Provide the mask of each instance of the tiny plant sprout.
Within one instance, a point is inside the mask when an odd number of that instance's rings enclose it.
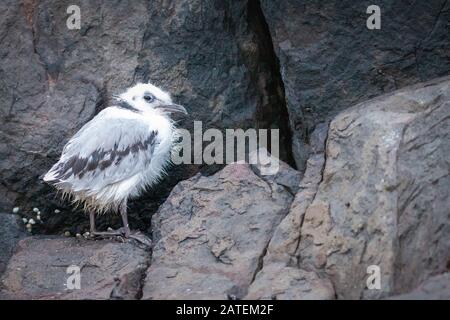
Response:
[[[15,215],[16,214],[19,212],[19,207],[14,207],[12,211]]]

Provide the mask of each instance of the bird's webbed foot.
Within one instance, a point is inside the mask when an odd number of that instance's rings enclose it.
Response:
[[[105,231],[91,231],[91,236],[94,238],[109,239],[115,237],[124,237],[125,233],[123,229],[124,228],[120,228],[116,230],[109,229],[111,230]]]
[[[123,228],[118,228],[120,229],[101,232],[95,231],[91,233],[94,238],[110,239],[113,238],[119,241],[123,242],[127,242],[136,241],[141,244],[147,247],[151,247],[152,243],[151,239],[139,231],[130,231]]]

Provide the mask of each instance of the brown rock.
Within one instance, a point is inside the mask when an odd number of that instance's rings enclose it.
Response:
[[[450,78],[441,78],[428,83],[406,88],[389,95],[383,96],[358,105],[342,113],[331,122],[326,147],[326,161],[322,180],[312,202],[306,210],[300,234],[301,238],[297,252],[300,268],[326,273],[333,283],[338,298],[379,298],[396,293],[407,292],[434,273],[444,270],[450,258],[449,181],[448,151],[450,147],[449,129],[450,125]],[[366,289],[367,269],[369,265],[379,265],[381,273],[381,290]]]
[[[435,273],[445,271],[450,260],[449,182],[449,167],[447,152],[450,147],[448,132],[450,125],[450,78],[441,78],[365,102],[342,113],[331,122],[326,143],[325,155],[320,153],[320,148],[308,159],[306,171],[288,214],[276,229],[267,249],[262,269],[256,276],[249,290],[247,298],[264,299],[272,297],[295,298],[301,299],[307,296],[300,293],[305,285],[293,280],[298,274],[308,273],[307,281],[313,290],[320,293],[315,297],[352,299],[382,298],[397,293],[408,292]],[[371,264],[379,266],[381,275],[381,290],[370,290],[365,286],[368,279],[368,268]],[[326,279],[331,280],[332,286],[328,285]],[[318,275],[324,280],[317,282]]]
[[[72,238],[44,237],[34,236],[21,240],[15,253],[9,263],[1,281],[0,297],[4,299],[135,299],[140,297],[140,282],[149,262],[149,253],[130,243],[122,243],[111,241],[96,241]],[[79,267],[81,276],[80,289],[69,290],[66,286],[71,273],[67,273],[67,268],[72,265]]]
[[[314,210],[308,207],[313,200],[322,177],[323,166],[325,160],[324,147],[328,126],[324,124],[316,129],[311,137],[313,153],[308,160],[306,169],[288,214],[277,227],[270,241],[264,260],[262,269],[257,275],[249,290],[248,299],[267,299],[271,298],[282,299],[333,299],[335,295],[331,282],[326,279],[320,279],[314,271],[298,269],[296,253],[301,237],[300,231],[307,209]],[[319,266],[325,262],[318,261]]]
[[[249,164],[230,164],[221,171],[210,177],[196,176],[177,185],[167,200],[153,218],[152,224],[155,244],[151,266],[148,270],[143,293],[143,299],[214,299],[243,298],[259,267],[275,228],[287,213],[293,197],[285,186],[275,183],[273,179],[256,175]],[[297,176],[296,171],[282,164],[279,169]]]
[[[250,288],[246,299],[265,299],[288,300],[327,300],[334,299],[334,291],[333,286],[330,280],[325,278],[319,278],[315,272],[302,270],[296,267],[287,267],[282,264],[277,264],[273,263],[259,272],[254,282]]]
[[[450,273],[446,273],[431,277],[420,284],[420,286],[410,292],[400,295],[390,297],[387,299],[398,300],[450,300]]]

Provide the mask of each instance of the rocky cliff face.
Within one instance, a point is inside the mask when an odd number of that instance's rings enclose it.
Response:
[[[280,225],[269,244],[261,275],[260,294],[252,297],[267,297],[277,292],[268,288],[277,287],[279,276],[267,285],[265,277],[265,265],[270,270],[275,266],[283,265],[289,270],[295,265],[304,270],[313,271],[318,275],[324,275],[332,281],[337,298],[353,299],[366,298],[378,298],[412,289],[432,274],[447,271],[450,254],[450,230],[448,204],[449,163],[446,155],[450,141],[448,137],[449,124],[450,82],[447,78],[406,89],[362,103],[341,113],[331,122],[323,154],[314,155],[310,158],[301,190],[295,197],[289,213]],[[373,265],[381,267],[382,283],[380,290],[369,290],[366,285],[367,268]],[[281,270],[279,274],[291,281],[290,276]]]
[[[303,169],[308,155],[305,151],[310,148],[309,137],[317,124],[325,121],[336,115],[339,111],[378,95],[415,83],[446,75],[450,73],[450,39],[448,35],[448,22],[450,18],[450,3],[446,1],[415,2],[405,1],[377,1],[381,14],[381,29],[369,31],[366,26],[366,8],[373,3],[366,1],[339,0],[326,2],[293,0],[278,2],[262,0],[261,5],[271,33],[276,54],[280,61],[282,79],[284,83],[290,125],[293,133],[293,151],[298,168]]]
[[[151,81],[173,92],[176,101],[186,105],[193,117],[179,124],[192,130],[192,120],[202,120],[205,128],[281,128],[281,168],[276,176],[262,176],[258,166],[236,163],[225,167],[177,166],[159,188],[130,204],[131,226],[149,232],[155,244],[151,252],[127,243],[42,236],[26,237],[19,218],[12,214],[0,214],[2,251],[0,298],[159,299],[163,298],[274,299],[367,299],[378,298],[445,297],[450,265],[449,177],[450,79],[438,77],[450,74],[449,2],[381,2],[382,30],[366,29],[366,4],[349,1],[313,2],[293,1],[159,1],[81,2],[81,30],[68,30],[66,25],[68,1],[23,0],[0,3],[0,123],[0,178],[0,209],[5,213],[18,206],[20,216],[30,218],[33,206],[40,208],[43,223],[36,223],[33,228],[37,233],[84,233],[89,219],[66,203],[58,201],[53,190],[38,180],[57,158],[64,144],[81,126],[111,102],[111,96],[137,81]],[[82,265],[83,282],[80,290],[65,290],[66,266]],[[381,276],[381,288],[367,289],[369,266],[378,266]],[[115,217],[105,217],[101,225],[115,224]]]

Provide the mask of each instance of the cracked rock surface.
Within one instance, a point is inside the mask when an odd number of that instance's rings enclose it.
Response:
[[[212,299],[243,298],[258,271],[274,229],[288,212],[293,197],[286,187],[271,180],[266,180],[254,173],[249,164],[229,164],[221,171],[210,177],[196,176],[177,185],[167,200],[153,218],[152,225],[155,245],[153,251],[151,266],[148,270],[143,291],[143,299]],[[297,185],[300,177],[296,171],[282,163],[278,176],[297,177]]]
[[[141,281],[147,267],[149,259],[149,252],[139,248],[135,245],[130,243],[121,243],[107,240],[93,241],[81,239],[46,236],[26,237],[20,241],[1,279],[0,288],[0,299],[138,299],[141,294]],[[69,277],[74,274],[68,270],[68,266],[76,266],[80,268],[80,289],[72,289],[67,287],[67,282],[72,283]]]
[[[450,300],[450,273],[443,273],[445,274],[438,275],[431,277],[420,284],[420,286],[409,292],[404,294],[395,296],[389,297],[389,299],[398,300]]]
[[[293,296],[293,292],[302,297],[298,290],[303,290],[304,286],[296,281],[300,272],[292,273],[292,267],[314,274],[312,279],[320,278],[330,280],[335,292],[324,291],[329,285],[321,282],[319,291],[323,298],[334,296],[341,299],[374,299],[410,291],[432,275],[447,271],[450,262],[449,169],[448,151],[450,147],[450,78],[446,77],[400,90],[360,104],[339,114],[330,124],[324,152],[312,155],[308,161],[307,169],[289,213],[275,231],[267,250],[263,268],[250,289],[253,298],[259,298]],[[379,266],[381,278],[381,290],[369,290],[366,285],[368,266]],[[293,286],[285,286],[283,282],[290,282]],[[272,270],[279,270],[275,275]]]

